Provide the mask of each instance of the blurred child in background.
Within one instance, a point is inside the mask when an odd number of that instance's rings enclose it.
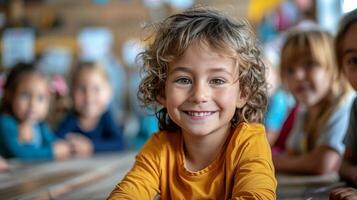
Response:
[[[85,156],[90,155],[94,152],[120,150],[124,149],[123,135],[121,126],[120,128],[113,119],[111,111],[109,109],[112,97],[112,89],[107,75],[105,70],[100,64],[91,62],[84,62],[75,67],[73,72],[70,86],[73,103],[73,110],[65,118],[60,125],[57,133],[60,137],[68,139],[73,146],[74,152],[79,155]]]
[[[0,151],[1,155],[7,158],[34,159],[63,159],[69,157],[71,153],[70,146],[66,141],[57,140],[47,125],[44,121],[49,109],[50,100],[49,83],[45,76],[32,64],[19,63],[11,70],[6,80],[4,88],[4,95],[1,102],[0,129]]]
[[[335,47],[339,69],[341,73],[344,73],[347,77],[351,84],[354,89],[357,90],[357,18],[357,8],[349,13],[341,19],[339,30],[335,42]],[[357,188],[356,190],[357,182],[357,113],[357,99],[355,99],[351,110],[349,126],[347,130],[346,136],[344,142],[346,144],[346,148],[340,170],[340,176],[349,182],[350,185],[355,188],[349,187],[336,189],[331,193],[330,198],[335,200],[352,199],[357,199]]]
[[[343,139],[347,128],[349,116],[348,113],[351,106],[354,95],[351,93],[346,80],[343,76],[338,75],[333,47],[333,38],[329,33],[316,29],[300,31],[297,30],[290,32],[283,47],[281,57],[281,74],[282,80],[293,95],[299,105],[299,109],[292,129],[287,142],[287,153],[272,157],[277,171],[312,174],[324,174],[338,170],[344,149]]]

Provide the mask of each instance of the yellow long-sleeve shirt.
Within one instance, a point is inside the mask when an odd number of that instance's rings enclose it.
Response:
[[[189,172],[184,166],[183,137],[178,133],[159,132],[155,134],[146,144],[139,154],[137,155],[135,164],[131,170],[120,183],[118,183],[110,195],[108,199],[153,199],[160,194],[161,199],[261,199],[268,200],[276,198],[275,192],[277,183],[274,174],[274,170],[271,157],[270,147],[267,141],[263,125],[259,124],[254,124],[240,123],[226,143],[225,152],[211,164],[205,168],[197,172]]]

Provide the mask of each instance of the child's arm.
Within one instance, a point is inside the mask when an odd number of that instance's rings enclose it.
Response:
[[[101,120],[103,124],[103,132],[100,137],[95,140],[93,140],[94,151],[96,152],[109,151],[114,151],[122,150],[124,149],[123,128],[118,126],[113,119],[110,113],[111,112],[106,112]]]
[[[330,193],[330,200],[350,200],[357,199],[357,189],[349,187],[344,187],[342,188],[338,188],[334,190]]]
[[[289,154],[274,156],[273,159],[276,170],[286,172],[310,174],[324,174],[336,171],[338,170],[344,150],[345,146],[343,143],[343,139],[347,130],[349,117],[348,113],[350,108],[348,102],[333,113],[325,126],[319,129],[320,133],[317,139],[315,147],[311,151],[300,154]],[[293,131],[289,137],[287,147],[291,151],[298,151],[297,148],[301,143],[304,138],[301,135],[305,134],[300,126],[296,126],[299,128],[294,127]],[[297,118],[295,122],[303,127],[303,123],[300,122],[306,119],[303,118]]]
[[[18,139],[18,131],[16,121],[10,117],[6,116],[7,117],[3,116],[0,119],[0,136],[3,141],[4,148],[11,157],[15,157],[25,159],[52,159],[54,155],[53,152],[52,146],[48,144],[43,145],[41,148],[36,148],[30,145],[25,144],[20,142]]]
[[[232,199],[261,199],[272,200],[277,198],[275,192],[277,183],[274,174],[274,169],[271,158],[271,153],[270,146],[267,140],[264,131],[260,133],[249,133],[244,135],[252,135],[246,138],[240,148],[241,152],[238,160],[236,173],[234,177],[234,185],[232,193]]]
[[[67,114],[65,118],[60,124],[58,127],[57,132],[56,130],[56,135],[61,138],[65,139],[66,135],[69,133],[73,132],[76,127],[77,118],[73,112],[71,112]]]
[[[43,138],[43,142],[44,144],[52,146],[55,160],[56,159],[59,160],[65,159],[71,156],[71,147],[69,143],[67,141],[60,139],[57,138],[47,124],[43,122],[40,126],[41,128],[41,134]]]
[[[322,146],[315,148],[312,152],[305,154],[300,155],[292,154],[288,154],[278,155],[273,157],[274,165],[277,171],[287,172],[293,173],[316,174],[325,174],[331,172],[336,171],[340,161],[341,157],[338,152],[326,146]]]
[[[341,177],[347,180],[357,186],[357,166],[356,162],[357,160],[357,156],[354,152],[354,150],[350,148],[346,148],[343,161],[340,169],[340,173]]]
[[[153,200],[160,192],[159,188],[160,182],[160,175],[161,177],[160,166],[161,151],[160,149],[162,146],[157,135],[154,135],[145,145],[141,151],[136,157],[136,161],[133,167],[120,183],[118,183],[108,198],[109,200],[120,199],[134,199],[132,200],[141,199],[148,199]]]
[[[357,130],[357,97],[354,101],[353,106],[350,113],[350,117],[349,126],[346,135],[344,139],[344,144],[345,142],[346,146],[342,163],[340,170],[340,176],[345,179],[357,186]]]

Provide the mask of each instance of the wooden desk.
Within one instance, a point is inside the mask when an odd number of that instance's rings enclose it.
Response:
[[[68,199],[105,199],[116,183],[123,177],[133,164],[136,152],[125,152],[127,153],[106,154],[96,155],[91,158],[74,159],[56,162],[30,162],[26,163],[15,161],[10,161],[11,168],[10,172],[0,173],[0,199],[54,199],[58,198],[62,199],[68,195]],[[93,195],[93,190],[86,190],[87,186],[95,187],[97,191],[102,189],[104,190]],[[72,194],[79,198],[70,198]],[[86,192],[81,192],[81,189]]]
[[[310,176],[296,175],[278,174],[277,177],[278,184],[277,193],[277,199],[280,200],[324,200],[328,199],[330,191],[335,188],[340,187],[346,184],[343,182],[339,181],[339,176],[335,173],[326,175],[318,176]]]
[[[136,152],[124,152],[126,153],[99,154],[91,158],[83,159],[74,159],[57,162],[39,162],[25,163],[16,161],[10,161],[12,168],[9,172],[0,174],[0,199],[62,199],[66,200],[79,199],[93,200],[98,199],[105,199],[115,186],[131,168],[134,162]],[[312,200],[323,199],[328,199],[328,195],[331,189],[337,187],[345,185],[339,181],[337,174],[333,174],[322,176],[298,176],[282,174],[277,174],[278,183],[277,194],[277,200],[291,200],[308,199]]]

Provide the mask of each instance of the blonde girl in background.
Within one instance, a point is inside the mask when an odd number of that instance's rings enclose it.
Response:
[[[281,58],[281,76],[283,82],[293,95],[300,106],[292,129],[287,142],[287,153],[279,155],[273,157],[275,167],[278,172],[302,173],[307,174],[324,174],[337,171],[345,148],[343,140],[348,123],[349,115],[348,115],[354,95],[350,91],[348,84],[344,76],[338,74],[333,47],[333,37],[328,33],[316,28],[309,30],[297,30],[290,32],[282,49]]]

